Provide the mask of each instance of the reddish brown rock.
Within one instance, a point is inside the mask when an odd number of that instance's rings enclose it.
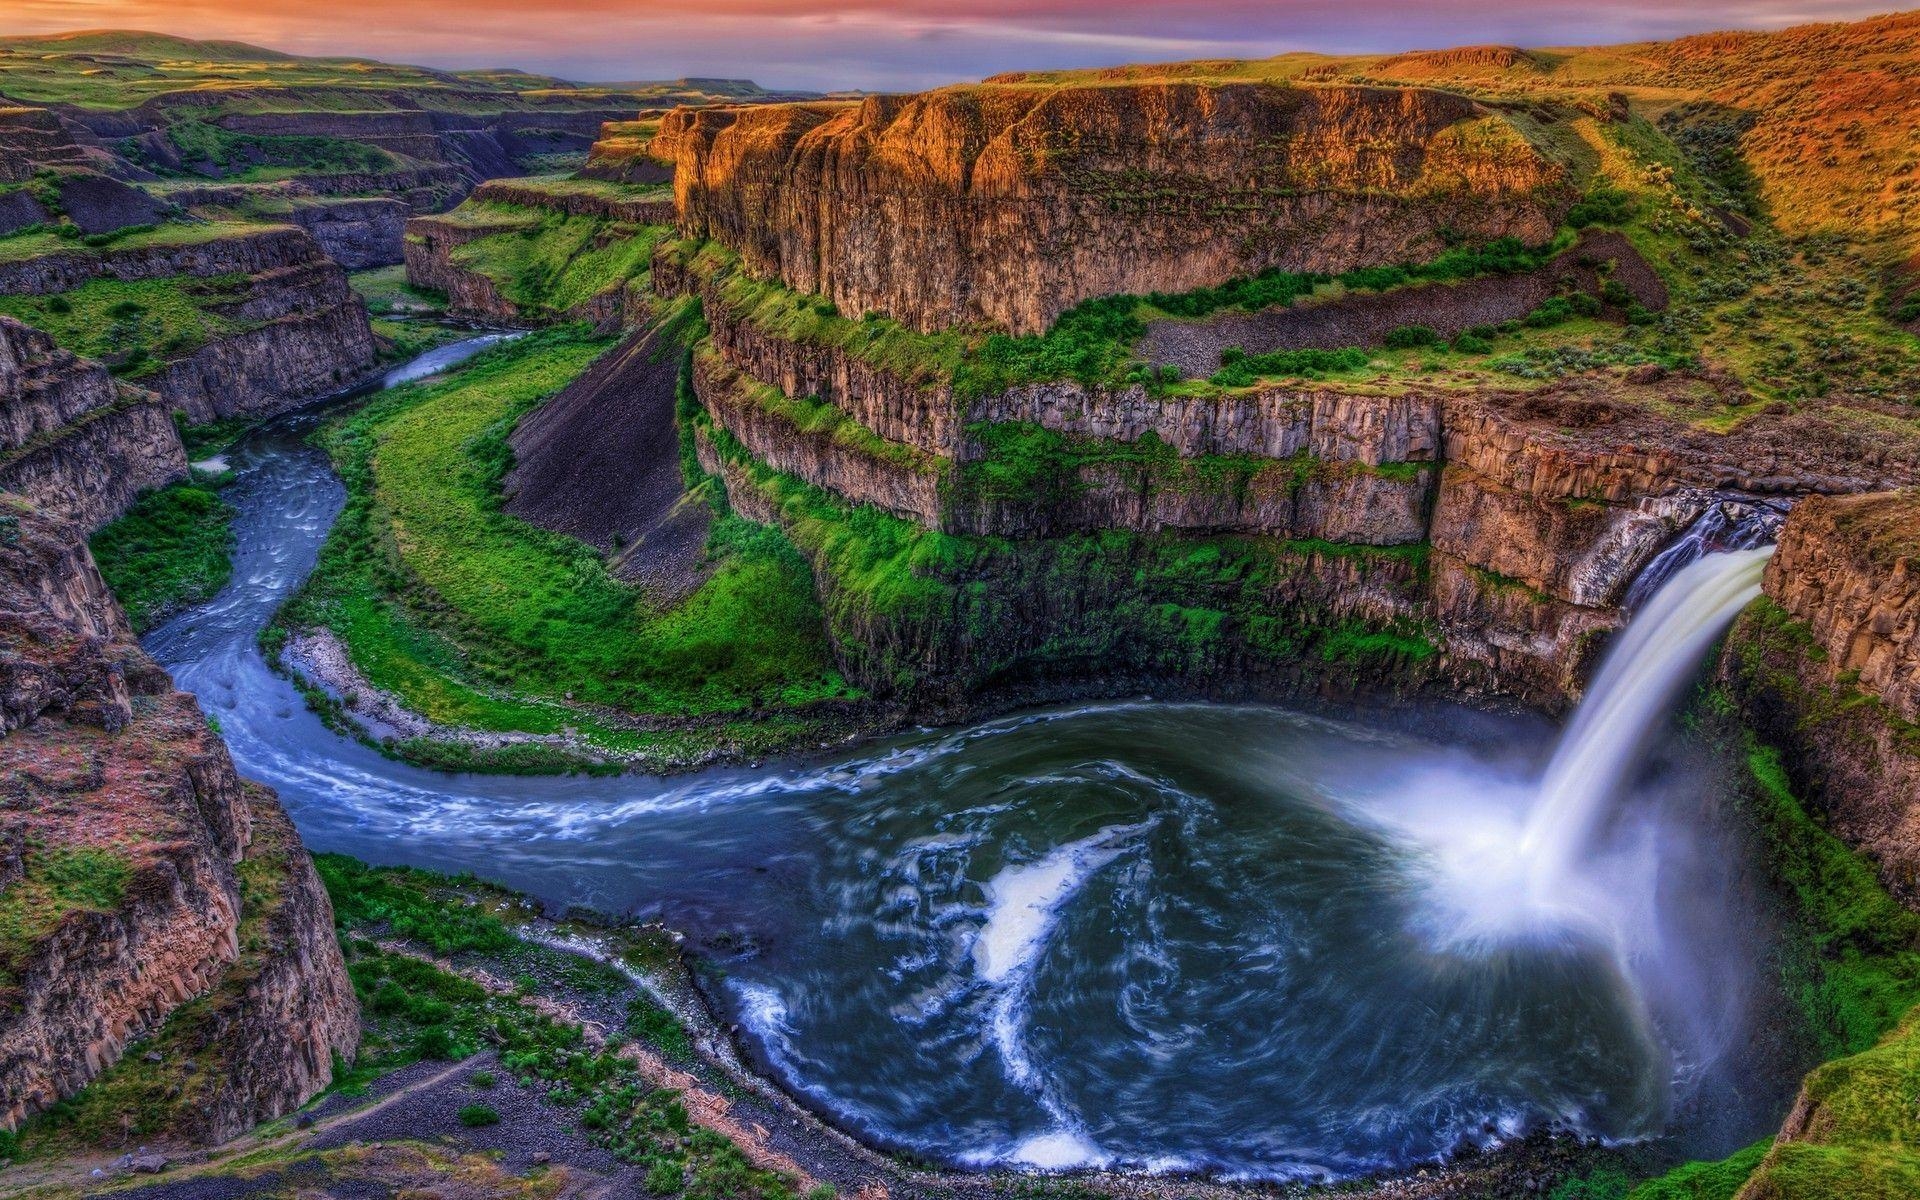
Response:
[[[1571,195],[1563,172],[1502,118],[1458,95],[1418,89],[1157,83],[1109,87],[1039,88],[991,85],[853,102],[678,111],[665,115],[651,151],[673,161],[682,233],[720,241],[740,253],[750,271],[829,298],[845,313],[880,310],[922,331],[985,322],[1019,333],[1041,332],[1061,312],[1085,299],[1108,294],[1191,290],[1271,267],[1324,271],[1430,258],[1441,249],[1443,227],[1475,239],[1546,240]]]
[[[7,496],[0,545],[0,876],[9,908],[8,937],[0,942],[0,1128],[77,1091],[119,1059],[129,1043],[166,1026],[169,1037],[221,1050],[220,1070],[178,1126],[189,1136],[219,1141],[301,1102],[330,1080],[333,1054],[351,1055],[358,1037],[358,1012],[333,933],[330,905],[271,792],[243,787],[224,746],[196,705],[135,644],[91,562],[79,529]],[[188,1000],[211,993],[188,1029],[167,1021]]]
[[[0,317],[0,490],[26,497],[39,509],[90,530],[121,514],[139,492],[173,481],[186,474],[185,454],[166,404],[154,394],[116,382],[103,366],[58,349],[47,335],[6,317]]]

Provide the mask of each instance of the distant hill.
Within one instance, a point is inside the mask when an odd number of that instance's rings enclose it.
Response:
[[[209,95],[228,97],[227,110],[281,111],[284,91],[301,92],[293,108],[344,111],[413,107],[459,112],[518,107],[633,110],[693,103],[802,97],[801,93],[772,93],[747,80],[697,79],[619,83],[583,83],[507,68],[449,71],[364,58],[298,56],[235,41],[199,41],[144,31],[91,30],[31,36],[0,36],[0,100],[98,110],[130,109],[154,102],[206,108]]]

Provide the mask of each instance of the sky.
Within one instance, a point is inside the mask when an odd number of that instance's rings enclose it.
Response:
[[[1870,15],[1900,5],[1808,0],[1731,3],[1719,0],[1171,0],[868,0],[834,4],[792,0],[206,0],[0,0],[0,33],[32,33],[91,28],[134,28],[201,38],[233,38],[294,53],[363,56],[449,68],[509,66],[580,80],[646,80],[698,75],[751,78],[771,88],[910,90],[1007,71],[1208,57],[1259,57],[1287,51],[1370,52],[1494,42],[1536,46],[1632,41],[1729,28],[1764,29]]]

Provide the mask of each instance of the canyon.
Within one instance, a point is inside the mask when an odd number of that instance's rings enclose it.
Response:
[[[1518,50],[1269,65],[1259,78],[1211,78],[1219,64],[993,80],[914,95],[825,100],[682,90],[676,106],[499,108],[462,89],[379,113],[281,112],[271,88],[224,98],[216,144],[350,143],[381,155],[283,181],[213,177],[149,191],[190,99],[87,115],[52,107],[0,111],[0,140],[88,182],[68,200],[21,174],[1,260],[0,511],[0,907],[9,907],[0,970],[0,1125],[9,1129],[114,1075],[131,1045],[161,1056],[172,1133],[217,1144],[306,1103],[355,1055],[363,1019],[326,890],[274,791],[241,778],[216,724],[139,646],[86,546],[89,535],[190,471],[180,425],[260,422],[367,384],[383,347],[347,272],[394,264],[457,319],[536,332],[436,387],[400,392],[325,430],[360,542],[328,545],[298,628],[262,625],[273,646],[327,647],[333,674],[300,680],[333,729],[400,756],[363,718],[470,746],[587,748],[562,768],[646,767],[657,736],[678,765],[797,749],[1060,700],[1113,695],[1316,703],[1331,712],[1445,702],[1558,715],[1578,704],[1622,625],[1689,553],[1776,541],[1758,599],[1729,633],[1689,713],[1763,756],[1896,901],[1920,904],[1920,429],[1897,224],[1842,243],[1801,193],[1827,176],[1778,152],[1776,126],[1759,124],[1752,159],[1776,222],[1645,92],[1651,60],[1697,104],[1738,90],[1688,73],[1704,47],[1679,43],[1581,87],[1531,94],[1553,66]],[[1777,1163],[1831,1132],[1817,1075],[1743,1197],[1793,1196]],[[823,660],[734,695],[721,680],[776,621]],[[1087,831],[1039,866],[1095,870],[1148,840],[1154,816]],[[408,510],[393,493],[393,463],[427,445],[441,492]],[[581,150],[599,133],[581,174],[518,177],[540,155]],[[57,238],[36,230],[56,209],[79,230],[91,195],[106,228]],[[408,784],[457,808],[467,775]],[[439,437],[398,426],[454,396]],[[599,692],[551,665],[582,644]],[[781,1054],[777,1020],[748,1006],[770,1062]],[[476,601],[519,589],[528,611],[505,619]],[[153,334],[178,302],[201,335]],[[425,696],[474,724],[410,711]],[[501,537],[515,574],[486,572]]]

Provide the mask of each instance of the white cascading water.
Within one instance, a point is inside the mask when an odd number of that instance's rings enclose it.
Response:
[[[1610,651],[1560,740],[1546,772],[1519,847],[1535,896],[1549,894],[1560,885],[1591,841],[1604,813],[1640,766],[1645,747],[1667,717],[1675,694],[1690,678],[1709,647],[1745,606],[1760,595],[1762,575],[1773,546],[1706,555],[1672,576],[1637,613]]]

